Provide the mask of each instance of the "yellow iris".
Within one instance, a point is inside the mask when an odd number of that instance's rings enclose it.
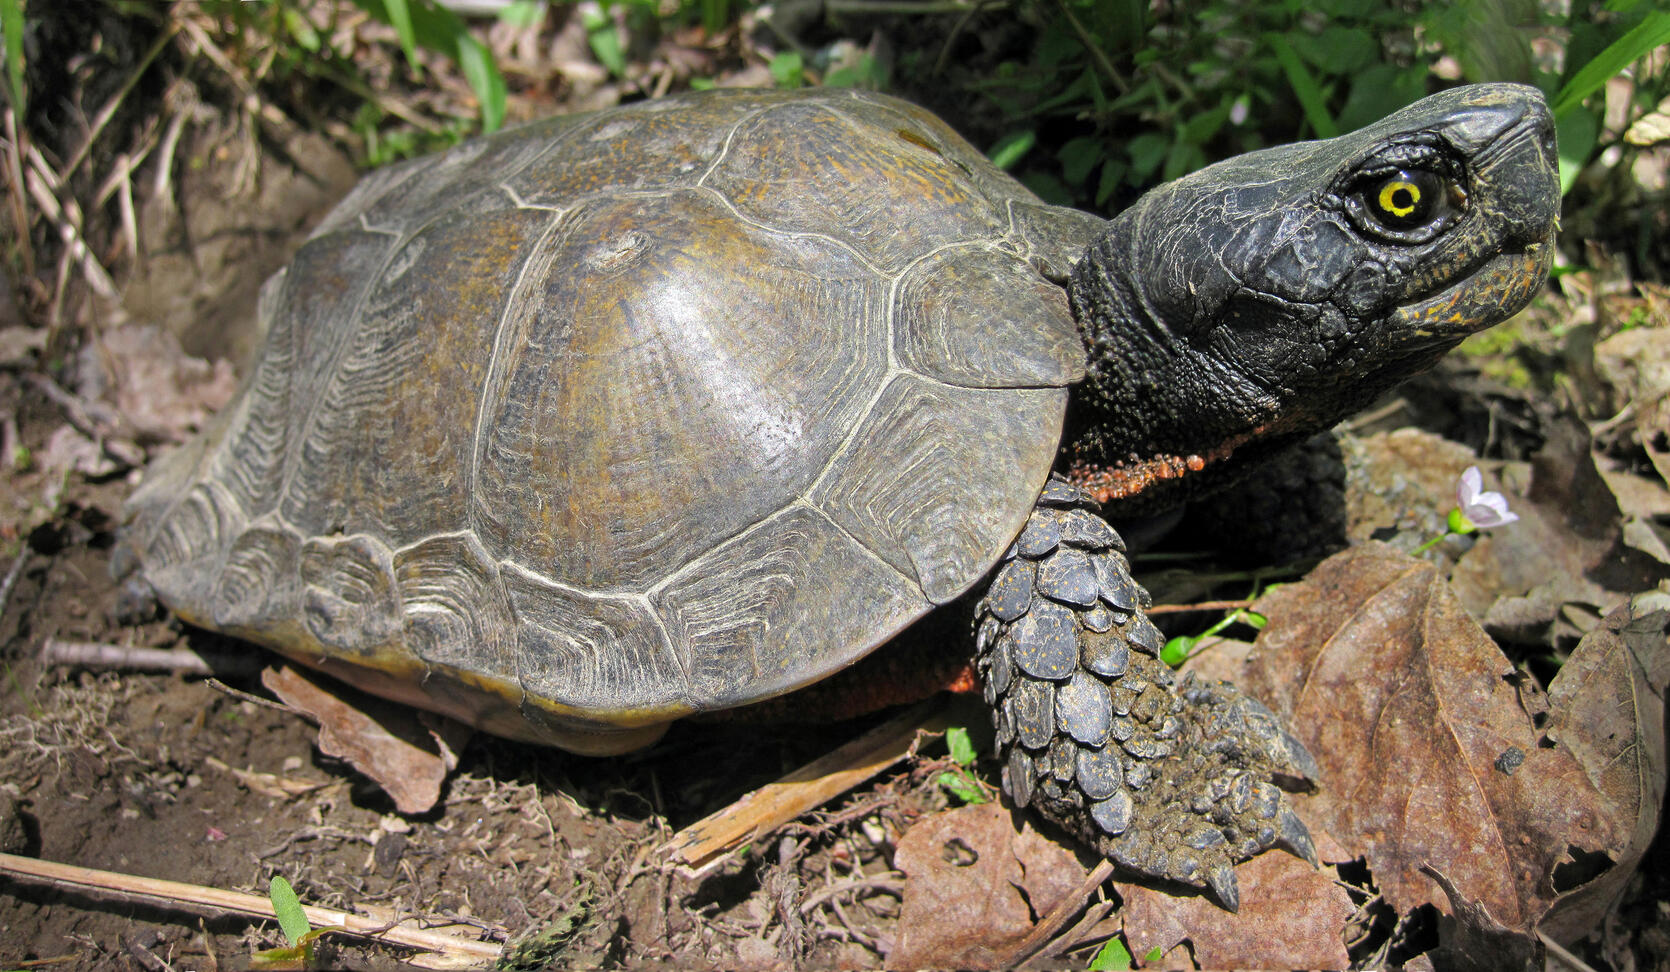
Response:
[[[1399,179],[1389,181],[1383,185],[1378,195],[1378,204],[1384,212],[1400,218],[1406,218],[1414,212],[1421,198],[1420,189],[1411,182]]]

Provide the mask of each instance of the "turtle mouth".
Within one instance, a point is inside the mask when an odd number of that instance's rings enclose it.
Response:
[[[1555,254],[1553,228],[1543,239],[1526,244],[1523,248],[1499,253],[1447,288],[1423,300],[1399,307],[1389,316],[1396,330],[1408,344],[1417,347],[1452,344],[1469,335],[1489,328],[1513,315],[1529,303],[1545,282]]]

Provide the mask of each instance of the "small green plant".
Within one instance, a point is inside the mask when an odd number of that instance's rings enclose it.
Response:
[[[1107,941],[1087,965],[1088,972],[1119,972],[1133,968],[1134,958],[1123,940],[1117,936]],[[1156,945],[1145,954],[1143,960],[1150,963],[1158,962],[1163,956],[1163,950]]]
[[[989,802],[984,790],[979,782],[969,771],[979,756],[966,727],[949,727],[946,732],[946,739],[951,759],[957,764],[955,768],[941,772],[936,780],[939,785],[965,804],[974,805]]]
[[[505,81],[488,49],[470,33],[463,20],[449,10],[429,0],[354,0],[355,4],[372,16],[394,27],[408,63],[416,67],[416,47],[421,46],[440,53],[456,62],[478,101],[483,132],[493,132],[504,123],[507,90]]]
[[[25,114],[25,91],[23,77],[23,23],[22,0],[0,0],[0,35],[3,35],[6,84],[6,94],[16,116],[21,120]]]
[[[1200,642],[1221,632],[1233,624],[1240,623],[1246,624],[1260,631],[1267,625],[1267,618],[1255,612],[1242,607],[1231,611],[1199,635],[1175,637],[1167,641],[1160,655],[1161,660],[1173,668],[1181,666],[1194,651]]]
[[[298,898],[288,881],[280,875],[273,875],[269,887],[269,897],[281,930],[289,945],[255,953],[252,957],[252,966],[260,968],[311,968],[314,957],[313,946],[318,937],[328,929],[312,929]]]

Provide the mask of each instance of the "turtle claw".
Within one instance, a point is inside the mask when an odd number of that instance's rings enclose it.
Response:
[[[1231,912],[1240,905],[1233,865],[1278,845],[1314,864],[1317,856],[1310,835],[1272,779],[1312,779],[1317,772],[1316,762],[1267,707],[1227,684],[1178,676],[1157,657],[1164,639],[1143,612],[1148,596],[1133,582],[1112,529],[1090,529],[1089,514],[1058,489],[1043,496],[1028,527],[997,572],[990,592],[980,605],[977,661],[993,713],[1006,790],[1019,806],[1032,806],[1129,871],[1208,890]]]
[[[1308,863],[1314,868],[1319,867],[1320,863],[1313,840],[1306,826],[1284,799],[1279,815],[1279,829],[1277,845],[1287,850]]]
[[[1234,913],[1239,911],[1239,889],[1233,866],[1227,860],[1208,870],[1205,883],[1212,894],[1227,911]]]

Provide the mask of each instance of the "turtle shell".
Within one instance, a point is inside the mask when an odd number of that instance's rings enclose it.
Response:
[[[130,502],[126,543],[161,599],[188,621],[263,644],[380,694],[440,711],[500,734],[600,753],[640,746],[678,715],[738,705],[796,688],[842,668],[983,577],[1023,525],[1056,454],[1069,384],[1083,377],[1085,355],[1060,282],[1101,221],[1041,203],[930,114],[895,99],[855,92],[711,92],[538,122],[371,174],[262,290],[263,347],[240,397],[196,440],[155,464]]]

